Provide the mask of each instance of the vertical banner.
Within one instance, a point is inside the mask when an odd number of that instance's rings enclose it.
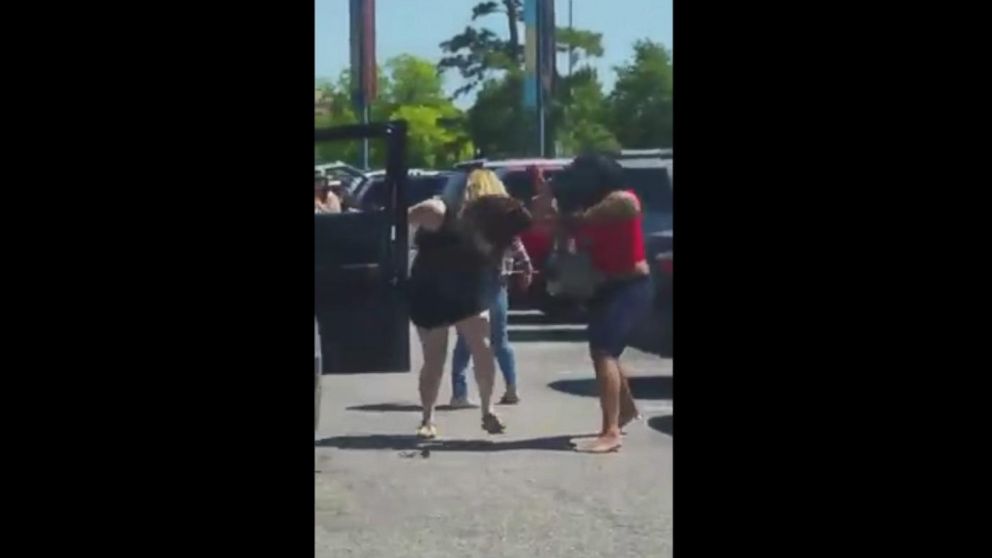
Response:
[[[541,0],[524,0],[523,13],[523,18],[525,26],[525,43],[524,54],[525,61],[523,89],[523,106],[527,109],[537,109],[539,92],[538,69],[538,4]]]
[[[553,156],[555,152],[554,143],[554,133],[551,119],[557,53],[554,0],[539,0],[538,17],[538,81],[540,89],[539,94],[539,137],[540,147],[539,152],[542,157]]]
[[[554,90],[557,54],[556,43],[555,8],[555,0],[539,0],[538,15],[537,21],[538,25],[538,71],[541,90],[545,107],[549,103]]]
[[[525,61],[523,100],[523,105],[526,110],[536,112],[537,135],[537,152],[542,156],[553,150],[548,148],[548,138],[553,137],[546,128],[548,114],[554,88],[556,60],[556,42],[554,0],[524,0],[523,18],[525,26],[525,43],[524,47]]]
[[[363,114],[366,107],[377,97],[377,70],[375,48],[375,0],[350,0],[350,47],[352,100],[358,110],[359,114]]]

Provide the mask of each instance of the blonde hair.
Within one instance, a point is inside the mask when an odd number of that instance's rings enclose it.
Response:
[[[465,201],[471,201],[486,196],[493,196],[510,197],[503,183],[493,171],[486,169],[476,169],[469,174],[465,191]]]

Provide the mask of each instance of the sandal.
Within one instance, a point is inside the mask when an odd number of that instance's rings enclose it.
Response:
[[[623,444],[618,440],[612,444],[601,444],[598,439],[590,443],[576,445],[575,450],[580,453],[600,454],[615,453],[619,451]]]
[[[519,403],[520,399],[518,395],[514,393],[505,393],[499,401],[499,405],[514,405]]]
[[[487,414],[483,416],[482,425],[483,430],[490,434],[500,434],[505,432],[506,428],[505,424],[494,414]]]
[[[432,423],[422,423],[418,428],[416,432],[416,436],[421,439],[432,439],[436,438],[437,434],[437,430],[436,426]]]

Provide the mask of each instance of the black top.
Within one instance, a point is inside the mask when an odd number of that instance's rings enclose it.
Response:
[[[487,308],[497,286],[498,277],[490,278],[493,273],[485,254],[479,250],[471,238],[457,227],[457,219],[464,197],[465,185],[463,181],[441,194],[446,207],[442,226],[436,231],[429,231],[419,227],[414,238],[418,250],[412,266],[408,288],[411,321],[419,327],[430,329],[450,325],[481,312]]]
[[[446,209],[441,227],[436,231],[418,230],[415,236],[418,252],[411,271],[409,296],[411,320],[420,327],[431,328],[450,325],[487,309],[498,293],[503,255],[515,237],[531,225],[531,217],[521,202],[508,197],[486,196],[472,202],[462,211],[465,187],[465,181],[450,181],[442,196]]]

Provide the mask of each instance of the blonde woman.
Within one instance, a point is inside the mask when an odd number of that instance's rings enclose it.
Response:
[[[428,200],[410,208],[409,221],[416,229],[417,254],[412,265],[408,286],[410,317],[417,329],[423,350],[424,362],[420,372],[419,388],[423,412],[422,421],[417,430],[418,437],[429,439],[437,436],[434,412],[446,358],[449,329],[452,325],[464,339],[475,363],[475,371],[481,399],[482,428],[491,434],[503,433],[505,426],[495,412],[492,397],[496,361],[489,343],[490,327],[488,308],[498,289],[498,275],[492,270],[514,237],[530,225],[530,215],[520,203],[510,197],[465,195],[467,182],[447,188],[443,197]]]
[[[533,267],[519,236],[516,236],[497,267],[491,270],[497,277],[498,290],[488,306],[490,325],[490,343],[507,388],[499,404],[517,404],[519,400],[516,377],[515,358],[508,336],[508,291],[507,284],[509,276],[518,272],[522,274],[524,289],[530,281],[533,273]],[[457,408],[465,408],[473,406],[468,397],[466,371],[471,354],[467,340],[463,335],[459,334],[452,356],[452,391],[451,406]],[[478,169],[469,174],[465,195],[467,202],[487,196],[510,197],[499,178],[490,170]]]

